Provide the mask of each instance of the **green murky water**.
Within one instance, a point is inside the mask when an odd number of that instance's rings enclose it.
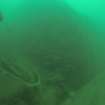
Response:
[[[45,0],[1,0],[0,3],[0,85],[0,105],[105,105],[104,99],[105,95],[104,88],[104,71],[105,65],[104,63],[105,59],[104,34],[104,22],[102,22],[101,17],[97,18],[94,16],[99,16],[94,12],[96,11],[93,7],[93,11],[86,9],[90,6],[85,7],[86,3],[80,5],[81,2],[76,4],[73,2],[68,1],[50,0],[51,1]],[[91,3],[91,10],[93,5]],[[96,2],[95,7],[97,7]],[[103,8],[100,6],[101,10]]]

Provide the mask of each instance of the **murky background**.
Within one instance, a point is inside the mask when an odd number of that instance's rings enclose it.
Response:
[[[81,91],[84,86],[88,87],[87,84],[90,83],[95,87],[91,82],[98,74],[104,72],[105,64],[104,65],[105,59],[105,49],[104,44],[105,34],[104,30],[105,24],[105,19],[104,13],[105,11],[104,6],[105,2],[101,0],[99,1],[92,0],[84,1],[79,1],[75,0],[71,1],[69,0],[65,1],[53,0],[48,1],[48,0],[7,0],[1,0],[0,3],[0,49],[1,47],[0,54],[0,58],[4,57],[8,61],[14,62],[10,59],[15,59],[20,61],[20,68],[22,65],[22,59],[24,59],[30,63],[35,67],[35,71],[39,73],[41,81],[42,95],[44,98],[45,105],[69,105],[73,101],[72,105],[81,105],[81,98],[79,99],[78,93],[83,99],[83,96]],[[86,90],[83,94],[87,95]],[[97,104],[92,104],[91,103],[87,105],[95,105]],[[29,68],[29,73],[31,70]],[[86,105],[88,104],[83,103]],[[94,88],[92,91],[93,92]]]

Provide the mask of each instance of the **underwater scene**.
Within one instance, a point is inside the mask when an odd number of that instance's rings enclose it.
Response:
[[[83,1],[73,0],[0,0],[0,105],[105,105],[105,50],[105,15],[104,17],[105,9],[105,2],[101,0],[89,0]]]

